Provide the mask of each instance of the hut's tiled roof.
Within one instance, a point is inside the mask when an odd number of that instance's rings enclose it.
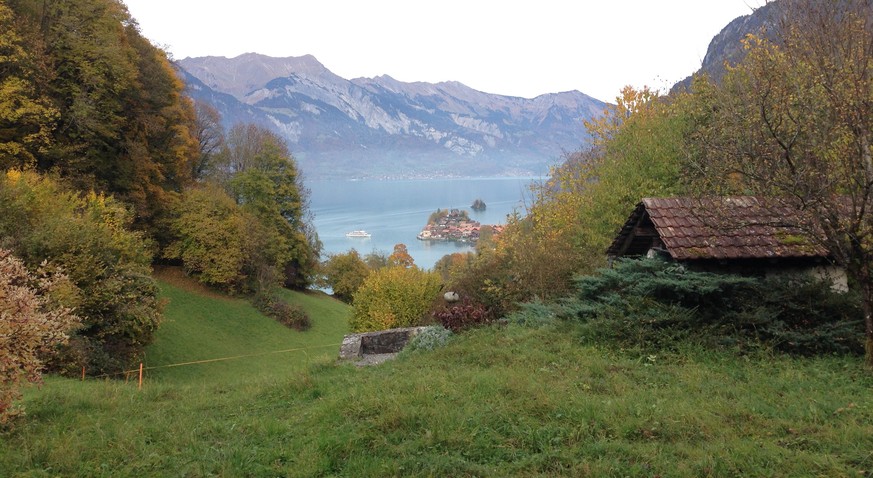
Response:
[[[634,240],[640,226],[648,217],[668,253],[676,260],[724,259],[800,258],[825,257],[829,254],[821,245],[811,240],[807,233],[800,227],[796,210],[777,201],[748,196],[708,198],[677,197],[673,198],[645,198],[637,206],[606,253],[612,256],[622,255],[630,241]]]

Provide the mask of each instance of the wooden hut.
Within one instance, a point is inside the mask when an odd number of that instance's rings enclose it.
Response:
[[[620,257],[658,256],[681,263],[696,270],[761,275],[789,273],[809,273],[828,278],[837,290],[847,290],[845,270],[834,265],[828,252],[802,224],[796,210],[779,202],[751,196],[733,196],[712,198],[677,197],[669,198],[644,198],[633,210],[607,251],[610,261]]]

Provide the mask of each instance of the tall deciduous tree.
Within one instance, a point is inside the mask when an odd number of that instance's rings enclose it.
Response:
[[[747,192],[779,198],[802,213],[806,226],[847,270],[862,289],[866,317],[867,363],[873,366],[873,150],[873,3],[869,0],[847,0],[828,2],[805,0],[787,0],[785,16],[772,41],[753,37],[747,39],[748,56],[745,61],[727,73],[722,86],[700,81],[695,86],[698,128],[692,139],[695,155],[691,170],[707,189]]]
[[[583,270],[590,273],[593,267],[604,265],[606,249],[613,238],[617,228],[624,220],[629,209],[643,197],[676,195],[684,190],[681,181],[681,159],[684,155],[683,138],[688,130],[687,95],[680,94],[669,97],[662,97],[647,88],[637,90],[625,87],[613,107],[609,108],[599,122],[585,123],[595,140],[596,149],[577,158],[555,176],[560,187],[578,208],[576,223],[578,227],[574,242],[578,245],[585,262]]]
[[[197,100],[194,104],[195,117],[193,129],[194,135],[198,142],[199,150],[198,159],[193,163],[192,172],[193,178],[197,180],[205,178],[218,160],[218,156],[224,151],[225,142],[224,131],[221,121],[221,115],[215,108],[207,103]]]
[[[259,219],[269,235],[263,254],[264,267],[260,271],[266,273],[271,268],[275,268],[282,283],[288,287],[301,288],[309,285],[317,266],[320,245],[308,215],[308,190],[304,187],[299,170],[284,141],[273,132],[253,124],[246,124],[233,127],[227,136],[227,153],[222,156],[223,162],[217,166],[216,175],[239,205]]]
[[[36,156],[46,150],[50,144],[50,135],[58,112],[51,107],[46,99],[39,97],[32,79],[34,72],[30,56],[25,50],[21,37],[17,31],[12,11],[0,0],[0,169],[31,167],[36,164]]]
[[[414,266],[414,260],[408,252],[407,245],[400,243],[394,246],[392,254],[388,258],[388,266],[391,267],[398,266],[408,268]]]
[[[439,274],[444,283],[450,283],[455,278],[461,277],[468,271],[475,260],[476,255],[470,251],[466,253],[454,253],[445,255],[436,262],[432,270]],[[480,243],[482,240],[481,229],[480,231]],[[482,226],[488,228],[490,235],[490,226]]]
[[[688,129],[687,96],[663,98],[648,88],[637,90],[627,86],[600,118],[585,124],[592,138],[592,148],[569,155],[564,164],[553,170],[549,180],[532,188],[532,200],[526,215],[511,216],[505,229],[494,241],[494,247],[479,247],[478,257],[463,275],[455,278],[450,286],[485,306],[493,313],[500,314],[523,300],[556,298],[570,291],[574,275],[591,272],[606,264],[605,251],[617,228],[625,220],[628,209],[642,197],[674,194],[683,190],[680,181],[683,138]]]
[[[371,272],[371,269],[355,249],[351,249],[350,252],[332,255],[321,264],[318,285],[329,287],[333,290],[334,297],[346,302],[351,302],[353,296],[361,286]]]
[[[82,189],[93,189],[111,194],[135,205],[137,226],[154,233],[169,206],[175,202],[177,193],[190,182],[192,165],[198,154],[197,145],[190,131],[193,120],[193,106],[182,94],[183,87],[164,52],[151,45],[139,32],[136,24],[120,0],[86,0],[47,2],[40,0],[7,0],[22,38],[22,46],[27,52],[33,65],[31,80],[40,101],[47,101],[58,114],[56,126],[52,131],[50,145],[32,153],[39,171],[58,171]]]

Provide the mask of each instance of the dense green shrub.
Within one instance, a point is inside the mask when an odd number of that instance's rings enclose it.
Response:
[[[171,226],[177,239],[165,249],[163,254],[165,258],[181,260],[186,273],[196,278],[202,283],[229,292],[245,292],[253,286],[246,276],[246,264],[252,254],[253,242],[249,239],[255,219],[243,212],[231,198],[219,187],[208,184],[200,188],[192,188],[184,193]]]
[[[864,351],[861,341],[862,315],[857,294],[832,292],[827,282],[807,276],[788,275],[759,278],[687,270],[677,264],[659,260],[626,260],[617,262],[613,268],[601,270],[598,274],[577,279],[577,295],[562,302],[562,315],[582,320],[587,335],[593,339],[615,341],[628,346],[671,348],[685,339],[709,345],[746,349],[763,346],[795,354],[858,353]]]
[[[441,284],[437,273],[422,270],[415,266],[409,267],[395,266],[380,269],[371,273],[354,295],[353,303],[354,312],[350,322],[351,329],[356,332],[364,332],[417,325],[425,318],[430,306],[439,292]]]
[[[316,285],[323,287],[330,287],[335,297],[347,303],[351,301],[355,293],[370,273],[371,269],[355,249],[351,249],[347,253],[333,254],[320,264]]]
[[[62,269],[73,285],[60,304],[74,310],[83,323],[53,367],[78,371],[85,365],[90,373],[114,372],[132,365],[152,338],[161,318],[157,284],[151,276],[151,244],[140,234],[129,229],[133,216],[124,206],[110,197],[92,193],[82,194],[65,189],[58,181],[28,172],[11,171],[0,177],[0,242],[33,269],[46,260],[49,269]]]
[[[840,293],[832,291],[828,281],[807,277],[771,277],[763,280],[755,295],[749,299],[756,306],[744,308],[738,315],[737,320],[743,327],[756,330],[764,340],[780,350],[798,354],[851,353],[861,354],[864,350],[863,317],[860,298],[858,292]]]
[[[291,304],[274,294],[266,292],[261,292],[256,294],[252,302],[255,307],[261,312],[287,326],[300,331],[308,330],[311,326],[311,319],[305,310],[297,304]]]

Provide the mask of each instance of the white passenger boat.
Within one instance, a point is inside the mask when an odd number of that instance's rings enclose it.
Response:
[[[356,230],[346,233],[346,237],[359,238],[367,238],[371,237],[371,234],[363,230]]]

